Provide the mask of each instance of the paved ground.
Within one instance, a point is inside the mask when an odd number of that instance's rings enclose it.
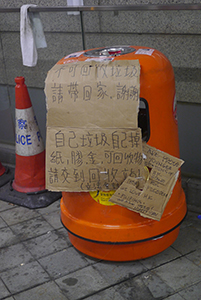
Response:
[[[59,200],[44,209],[32,210],[9,204],[0,200],[0,299],[13,300],[63,300],[67,299],[72,300],[84,299],[93,300],[143,300],[160,299],[177,300],[188,299],[192,300],[201,299],[201,221],[197,213],[189,212],[181,227],[179,237],[173,245],[160,254],[150,258],[138,261],[123,263],[119,263],[99,261],[88,257],[76,251],[69,241],[66,229],[61,226]]]

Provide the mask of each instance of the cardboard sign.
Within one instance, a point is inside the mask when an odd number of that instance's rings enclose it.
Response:
[[[141,136],[141,130],[137,129],[138,125],[139,93],[139,86],[140,66],[138,60],[122,61],[88,61],[72,63],[61,65],[55,65],[48,73],[45,86],[45,91],[47,99],[47,126],[46,149],[46,188],[53,191],[75,191],[114,190],[124,181],[127,176],[143,176],[143,166]]]
[[[144,187],[142,191],[138,188],[138,180],[132,177],[128,177],[110,199],[112,203],[118,204],[138,213],[144,217],[150,218],[158,221],[160,220],[166,205],[172,193],[175,184],[178,177],[179,172],[177,172],[172,178],[166,186],[159,184],[155,181],[151,180],[148,180]]]
[[[73,127],[88,128],[138,128],[138,119],[137,119],[139,104],[139,86],[140,66],[138,60],[108,61],[104,62],[90,61],[79,62],[60,65],[55,65],[48,73],[45,84],[45,92],[47,100],[47,126]]]
[[[142,144],[141,131],[139,128],[135,130],[123,129],[96,129],[62,128],[47,128],[47,135],[48,137],[47,142],[46,157],[47,161],[46,176],[46,185],[49,190],[68,191],[116,190],[119,186],[126,178],[127,176],[142,177],[144,172],[144,162],[142,156]]]
[[[163,212],[169,200],[176,182],[179,175],[179,171],[178,170],[184,161],[148,145],[145,143],[143,143],[143,153],[145,157],[145,166],[150,169],[149,177],[148,175],[146,181],[139,181],[139,179],[135,178],[128,177],[110,199],[111,202],[118,204],[136,212],[140,213],[143,217],[147,217],[158,221],[161,219]]]

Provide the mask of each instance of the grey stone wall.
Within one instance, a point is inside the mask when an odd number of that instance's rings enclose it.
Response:
[[[115,45],[140,45],[155,48],[165,54],[171,62],[175,72],[178,107],[181,157],[187,162],[183,168],[184,172],[197,176],[201,176],[201,158],[199,154],[200,145],[199,136],[201,127],[199,119],[199,112],[201,112],[201,34],[201,11],[158,11],[90,12],[83,12],[86,44],[86,49]],[[14,145],[14,128],[13,124],[15,100],[14,95],[14,77],[19,76],[24,76],[29,89],[33,106],[41,129],[42,135],[45,140],[45,98],[43,90],[47,72],[59,59],[72,52],[82,50],[80,16],[69,15],[65,12],[57,12],[49,13],[45,12],[40,14],[44,29],[47,42],[47,48],[38,50],[38,62],[36,67],[30,68],[22,65],[20,42],[20,13],[0,13],[0,118],[0,142],[4,145],[8,143]],[[84,0],[85,5],[158,4],[195,3],[201,3],[200,0],[193,1],[187,0],[133,0],[128,1],[116,0]],[[40,6],[66,6],[66,0],[35,0],[30,3]],[[18,7],[29,2],[24,0],[0,0],[0,7]]]

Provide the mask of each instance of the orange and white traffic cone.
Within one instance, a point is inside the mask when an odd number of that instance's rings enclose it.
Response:
[[[16,113],[16,151],[15,174],[13,183],[10,187],[10,191],[7,197],[7,201],[12,203],[31,208],[35,208],[44,207],[61,198],[61,193],[47,191],[45,188],[45,153],[43,141],[40,132],[26,85],[24,77],[15,77],[16,87],[15,86]]]
[[[33,109],[26,85],[24,83],[25,80],[24,77],[19,77],[15,78],[16,84],[15,91],[16,121],[16,157],[15,178],[12,185],[15,190],[19,192],[25,193],[29,192],[37,192],[45,189],[45,153],[44,146]]]

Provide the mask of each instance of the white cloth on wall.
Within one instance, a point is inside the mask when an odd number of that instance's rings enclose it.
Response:
[[[83,6],[83,0],[67,0],[67,6]],[[70,12],[67,12],[68,15],[79,15],[80,12],[78,11],[74,11]]]
[[[43,29],[42,23],[40,19],[39,13],[28,13],[28,8],[31,7],[35,7],[36,5],[31,4],[28,4],[21,6],[20,13],[20,38],[22,57],[23,65],[31,67],[36,66],[38,57],[37,50],[37,48],[43,48],[47,47],[47,45]]]

